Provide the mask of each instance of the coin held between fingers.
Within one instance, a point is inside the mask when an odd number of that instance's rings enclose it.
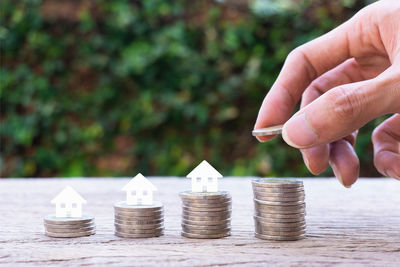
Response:
[[[253,130],[252,133],[253,136],[268,136],[272,135],[281,134],[282,133],[283,125],[282,123],[281,125],[277,125],[269,127],[264,128],[256,129]]]

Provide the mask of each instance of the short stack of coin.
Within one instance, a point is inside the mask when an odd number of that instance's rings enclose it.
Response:
[[[182,219],[182,230],[181,235],[190,238],[209,239],[226,237],[230,235],[231,227],[231,210],[232,202],[230,194],[226,191],[212,192],[197,192],[185,191],[180,193],[183,206]]]
[[[254,216],[255,228],[255,237],[262,239],[284,241],[304,239],[306,233],[305,210],[305,196],[303,183],[299,181],[283,179],[256,179],[252,181],[254,197],[255,212]]]
[[[155,202],[151,205],[127,205],[125,201],[116,203],[114,206],[115,218],[114,224],[115,226],[115,235],[119,237],[130,238],[146,238],[162,236],[164,233],[164,219],[163,204],[160,202]]]
[[[74,218],[76,217],[57,217],[54,215],[49,215],[44,218],[45,234],[50,237],[67,238],[89,236],[95,234],[95,224],[93,216],[85,216]]]

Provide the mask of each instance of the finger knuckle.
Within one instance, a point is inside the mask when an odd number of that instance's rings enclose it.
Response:
[[[349,120],[353,121],[353,119],[359,116],[362,109],[363,98],[360,94],[355,92],[352,90],[347,90],[343,87],[339,87],[333,91],[330,91],[330,96],[334,114],[338,119],[345,121],[349,121]]]

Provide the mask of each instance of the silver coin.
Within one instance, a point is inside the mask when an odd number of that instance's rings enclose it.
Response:
[[[230,224],[214,225],[202,225],[204,226],[188,224],[182,223],[181,226],[184,231],[187,232],[191,233],[193,229],[194,230],[217,230],[230,229]]]
[[[187,233],[182,231],[181,234],[183,237],[199,239],[216,239],[226,237],[231,235],[230,231],[228,232],[217,234],[202,235],[202,234]]]
[[[201,199],[205,200],[218,199],[225,199],[230,198],[230,196],[229,192],[225,191],[213,192],[196,192],[188,191],[184,191],[179,194],[182,199],[185,200],[195,199],[199,200]]]
[[[156,233],[156,234],[163,231],[165,229],[162,227],[154,229],[136,229],[124,228],[116,226],[114,230],[120,233],[127,234],[149,234]]]
[[[57,228],[46,226],[45,225],[45,230],[52,233],[77,233],[91,231],[96,229],[96,227],[94,226],[79,228],[65,229],[67,228]]]
[[[205,235],[209,235],[225,233],[230,231],[230,228],[220,229],[198,230],[191,228],[190,227],[190,232],[188,227],[183,227],[182,225],[182,231],[187,233],[196,234]]]
[[[265,136],[281,134],[282,133],[283,125],[282,123],[281,125],[277,125],[269,127],[264,128],[256,129],[253,130],[252,133],[253,136]]]
[[[298,236],[303,235],[307,232],[306,231],[305,229],[297,231],[292,232],[280,231],[265,231],[262,229],[257,229],[256,227],[256,233],[264,235],[277,236]]]
[[[305,238],[305,235],[293,236],[281,236],[267,235],[263,234],[255,233],[255,237],[261,239],[275,241],[293,241],[300,240]]]
[[[194,202],[186,201],[182,201],[183,206],[185,206],[197,208],[220,208],[230,206],[232,205],[232,201],[230,200],[228,201],[219,202],[213,203],[206,203],[199,201]]]
[[[182,219],[182,223],[191,225],[206,226],[223,225],[230,225],[231,220],[230,219],[218,220],[211,221],[203,220],[187,220],[183,218]]]
[[[252,180],[252,185],[255,187],[278,188],[303,188],[303,183],[302,181],[294,180],[283,179],[271,178],[260,178]]]
[[[128,214],[122,213],[118,213],[114,215],[114,219],[115,218],[122,220],[156,220],[162,218],[164,218],[164,214],[148,216],[139,216]]]
[[[81,237],[86,236],[94,235],[95,234],[95,230],[91,230],[91,231],[80,232],[68,233],[57,233],[53,232],[45,231],[45,234],[50,237],[65,238]]]
[[[306,225],[305,224],[297,226],[290,227],[284,226],[286,227],[276,226],[272,226],[263,224],[256,221],[255,222],[255,226],[256,232],[262,233],[265,232],[294,232],[304,230],[306,229]]]
[[[151,205],[127,205],[125,201],[121,201],[114,204],[114,209],[118,210],[127,211],[135,211],[146,210],[151,211],[149,210],[155,211],[159,211],[163,209],[163,204],[160,202],[156,201]]]
[[[302,213],[280,214],[282,213],[274,213],[258,212],[256,209],[255,214],[256,218],[257,217],[268,219],[298,219],[296,220],[304,219],[306,214],[304,212]]]
[[[145,220],[127,220],[123,219],[115,218],[115,223],[130,225],[145,225],[156,224],[164,222],[164,219]]]
[[[257,216],[269,218],[280,218],[278,217],[285,218],[292,218],[302,216],[303,218],[306,214],[304,208],[303,210],[295,211],[284,211],[270,210],[256,209],[255,211],[255,215]]]
[[[186,220],[195,221],[219,221],[226,220],[230,219],[231,214],[225,214],[221,216],[195,216],[184,214],[182,214],[182,219]]]
[[[147,219],[162,217],[164,216],[164,212],[163,211],[159,212],[147,212],[145,211],[141,213],[139,212],[129,212],[115,211],[115,213],[113,214],[123,217],[136,218],[134,217],[149,218]]]
[[[259,205],[268,206],[278,206],[284,208],[282,207],[287,207],[300,206],[304,204],[304,201],[287,202],[275,201],[267,201],[256,199],[253,200],[259,204]]]
[[[226,198],[214,199],[182,199],[182,203],[185,205],[190,206],[200,207],[207,206],[223,206],[227,203],[225,202],[232,202],[232,198],[230,196]]]
[[[158,237],[164,235],[164,233],[163,231],[159,232],[143,234],[131,234],[123,233],[116,231],[115,230],[114,234],[119,237],[126,238],[145,238]]]
[[[293,223],[298,222],[305,221],[305,217],[303,214],[301,217],[297,216],[294,218],[283,218],[265,217],[253,216],[255,220],[256,219],[264,223]]]
[[[306,225],[306,221],[304,219],[299,221],[291,222],[273,221],[266,221],[258,218],[261,218],[259,217],[254,217],[254,221],[261,224],[262,225],[268,227],[283,227],[281,228],[288,227],[296,227]]]
[[[79,224],[58,224],[46,223],[45,221],[44,226],[47,227],[61,229],[76,229],[90,227],[95,226],[95,224],[94,222]]]
[[[184,211],[193,212],[217,212],[230,211],[231,209],[231,207],[230,206],[220,207],[198,207],[182,206],[182,210]]]
[[[263,209],[267,209],[285,211],[293,211],[299,210],[303,208],[304,210],[305,206],[305,202],[298,202],[292,203],[290,202],[284,205],[274,204],[270,204],[273,202],[268,202],[255,199],[254,200],[254,206],[257,210],[258,208]]]
[[[164,227],[164,223],[150,224],[139,225],[135,224],[128,224],[116,222],[114,222],[114,226],[128,229],[154,229]]]
[[[224,217],[231,216],[231,210],[225,211],[209,211],[211,212],[203,211],[192,211],[182,210],[182,215],[187,216],[195,216],[212,217]]]
[[[94,221],[94,216],[86,215],[81,216],[83,217],[57,217],[54,215],[49,215],[44,218],[44,222],[50,224],[64,224],[62,225],[71,224],[79,224],[90,223]]]
[[[304,195],[304,187],[287,188],[271,187],[265,187],[257,186],[253,184],[252,188],[254,193],[267,194],[298,194],[303,193]]]

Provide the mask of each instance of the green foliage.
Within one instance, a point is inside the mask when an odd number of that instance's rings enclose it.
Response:
[[[66,18],[61,5],[59,15],[48,12],[40,0],[2,0],[0,6],[2,11],[0,29],[1,53],[0,87],[1,113],[1,176],[89,176],[120,175],[131,176],[140,171],[147,175],[184,175],[203,159],[207,159],[225,175],[299,176],[310,175],[302,163],[300,153],[286,145],[279,139],[260,145],[250,134],[261,102],[279,72],[285,58],[291,49],[327,31],[353,14],[364,2],[355,0],[331,1],[316,5],[313,1],[297,1],[295,5],[287,1],[254,1],[250,9],[229,7],[214,1],[170,1],[160,0],[138,1],[117,0],[111,1],[69,1],[78,5]],[[373,124],[361,131],[357,150],[363,166],[370,166],[372,160],[369,139]],[[55,0],[48,2],[62,3]]]

